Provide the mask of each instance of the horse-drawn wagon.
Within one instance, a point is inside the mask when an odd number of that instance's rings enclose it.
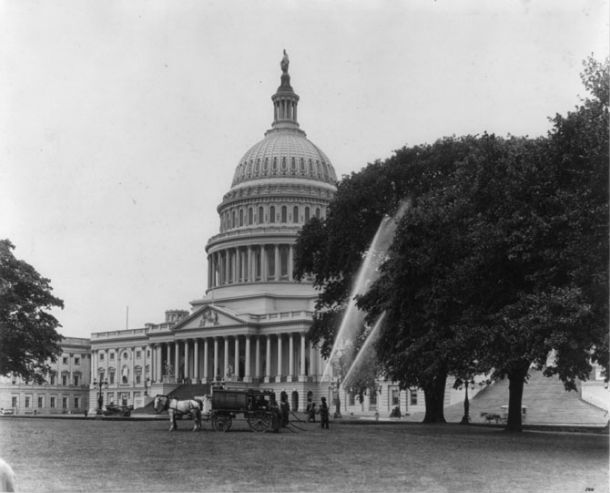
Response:
[[[188,400],[178,400],[165,395],[156,395],[154,402],[154,408],[156,412],[168,411],[170,422],[170,431],[176,429],[176,417],[184,415],[188,415],[196,421],[193,431],[200,429],[202,419],[210,421],[212,429],[216,431],[227,431],[231,429],[233,420],[239,415],[243,415],[251,430],[257,432],[263,432],[278,426],[279,418],[279,412],[274,393],[268,390],[246,389],[231,389],[213,388],[211,396],[206,395]]]
[[[275,396],[273,392],[250,389],[214,389],[211,398],[211,408],[209,412],[209,417],[213,429],[217,431],[229,431],[232,425],[232,421],[238,414],[242,414],[247,421],[250,428],[256,432],[261,432],[269,430],[272,426],[274,416],[274,412],[277,408],[277,404],[275,404]]]

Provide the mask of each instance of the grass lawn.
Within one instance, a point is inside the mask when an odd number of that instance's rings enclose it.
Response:
[[[250,433],[244,423],[234,422],[233,430],[227,433],[212,432],[205,421],[203,432],[190,432],[191,422],[179,422],[180,430],[168,433],[168,421],[112,421],[64,419],[0,418],[0,456],[14,467],[19,491],[295,491],[312,493],[320,491],[483,492],[608,492],[608,435],[528,432],[508,434],[497,428],[408,424],[332,424],[329,432],[311,424],[299,423],[304,432]]]

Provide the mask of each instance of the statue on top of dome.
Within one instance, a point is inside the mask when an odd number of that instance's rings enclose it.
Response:
[[[283,57],[280,64],[282,72],[286,74],[287,74],[289,65],[289,59],[286,51],[284,48],[283,53]]]

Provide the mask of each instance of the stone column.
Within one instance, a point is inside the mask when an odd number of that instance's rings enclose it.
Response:
[[[184,378],[186,379],[190,378],[189,367],[189,341],[188,339],[184,341]]]
[[[166,364],[171,364],[171,355],[170,342],[166,343]]]
[[[194,369],[193,376],[195,380],[195,383],[199,383],[199,343],[198,345],[199,340],[196,338],[194,341]]]
[[[276,380],[277,382],[281,382],[282,372],[282,336],[281,334],[277,334],[278,353],[277,356],[277,376]]]
[[[260,249],[260,255],[261,277],[261,281],[266,283],[267,279],[267,258],[265,245],[261,245],[259,251]]]
[[[218,364],[219,366],[218,355],[218,337],[214,337],[214,348],[213,369],[213,373],[212,377],[215,381],[217,375],[218,375],[219,371]]]
[[[281,277],[281,271],[280,252],[280,248],[278,244],[274,245],[274,266],[275,270],[274,275],[274,280],[279,281]]]
[[[246,282],[254,282],[254,272],[252,258],[253,257],[252,252],[252,247],[248,245],[247,250],[247,263]]]
[[[223,279],[224,277],[224,283],[222,284],[229,284],[231,280],[229,276],[230,276],[229,264],[230,258],[229,251],[228,249],[224,251],[225,256],[224,257],[224,274]]]
[[[288,280],[291,281],[293,280],[293,274],[294,254],[294,246],[292,245],[288,245]]]
[[[267,383],[270,382],[271,366],[271,336],[267,334],[266,339],[266,364],[264,381]]]
[[[256,336],[255,347],[255,363],[254,376],[257,380],[257,382],[260,378],[260,340],[261,336],[259,335],[260,336]]]
[[[306,370],[306,341],[305,334],[301,332],[300,337],[300,368],[299,381],[303,382],[306,381],[305,368]]]
[[[208,371],[208,338],[204,338],[203,357],[203,382],[207,384],[209,376]]]
[[[224,338],[223,354],[224,352],[224,361],[223,376],[225,376],[226,378],[227,371],[229,364],[229,345],[228,338],[226,335]]]
[[[175,359],[174,370],[175,375],[174,376],[176,380],[176,383],[178,383],[179,373],[179,355],[180,349],[178,340],[177,339],[174,343],[174,347],[175,351],[174,350],[175,355]]]
[[[98,366],[97,357],[97,351],[92,351],[91,354],[91,373],[90,380],[93,381],[93,380],[97,374],[97,364]]]
[[[237,247],[236,251],[237,249],[238,278],[238,282],[243,282],[243,270],[244,266],[243,257],[243,253],[242,248],[238,247]]]
[[[291,332],[289,335],[288,333],[289,341],[289,361],[288,376],[287,381],[293,381],[293,377],[295,373],[294,368],[294,346],[293,335]]]
[[[234,339],[234,371],[235,379],[237,382],[239,375],[239,336],[236,335]]]
[[[251,362],[250,354],[251,350],[251,336],[246,334],[245,339],[245,365],[244,382],[250,382],[252,381],[250,368]]]
[[[157,376],[157,382],[160,382],[162,378],[162,348],[161,344],[157,344],[157,362],[156,366]]]

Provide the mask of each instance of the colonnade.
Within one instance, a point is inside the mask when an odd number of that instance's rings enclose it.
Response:
[[[248,334],[199,337],[150,344],[142,347],[121,347],[99,350],[92,352],[93,375],[108,380],[111,386],[125,384],[145,386],[145,382],[153,383],[187,381],[194,383],[227,380],[250,382],[287,382],[306,381],[313,377],[321,375],[323,363],[318,352],[307,340],[304,332],[292,332],[263,335]],[[129,378],[127,383],[121,380],[121,369],[129,366]],[[125,351],[129,351],[132,356],[122,361],[121,356]],[[140,358],[136,358],[136,351],[141,349]],[[137,373],[141,378],[137,382]],[[109,358],[114,353],[113,361]],[[104,354],[103,359],[99,355]]]
[[[208,286],[211,288],[229,284],[276,281],[289,281],[293,279],[294,245],[290,244],[269,244],[229,248],[211,253],[208,257]]]
[[[306,381],[321,374],[321,359],[317,350],[306,340],[305,333],[294,332],[263,335],[230,335],[201,338],[184,339],[152,345],[151,370],[152,380],[156,382],[187,381],[194,383],[227,380],[250,382],[285,382]]]

